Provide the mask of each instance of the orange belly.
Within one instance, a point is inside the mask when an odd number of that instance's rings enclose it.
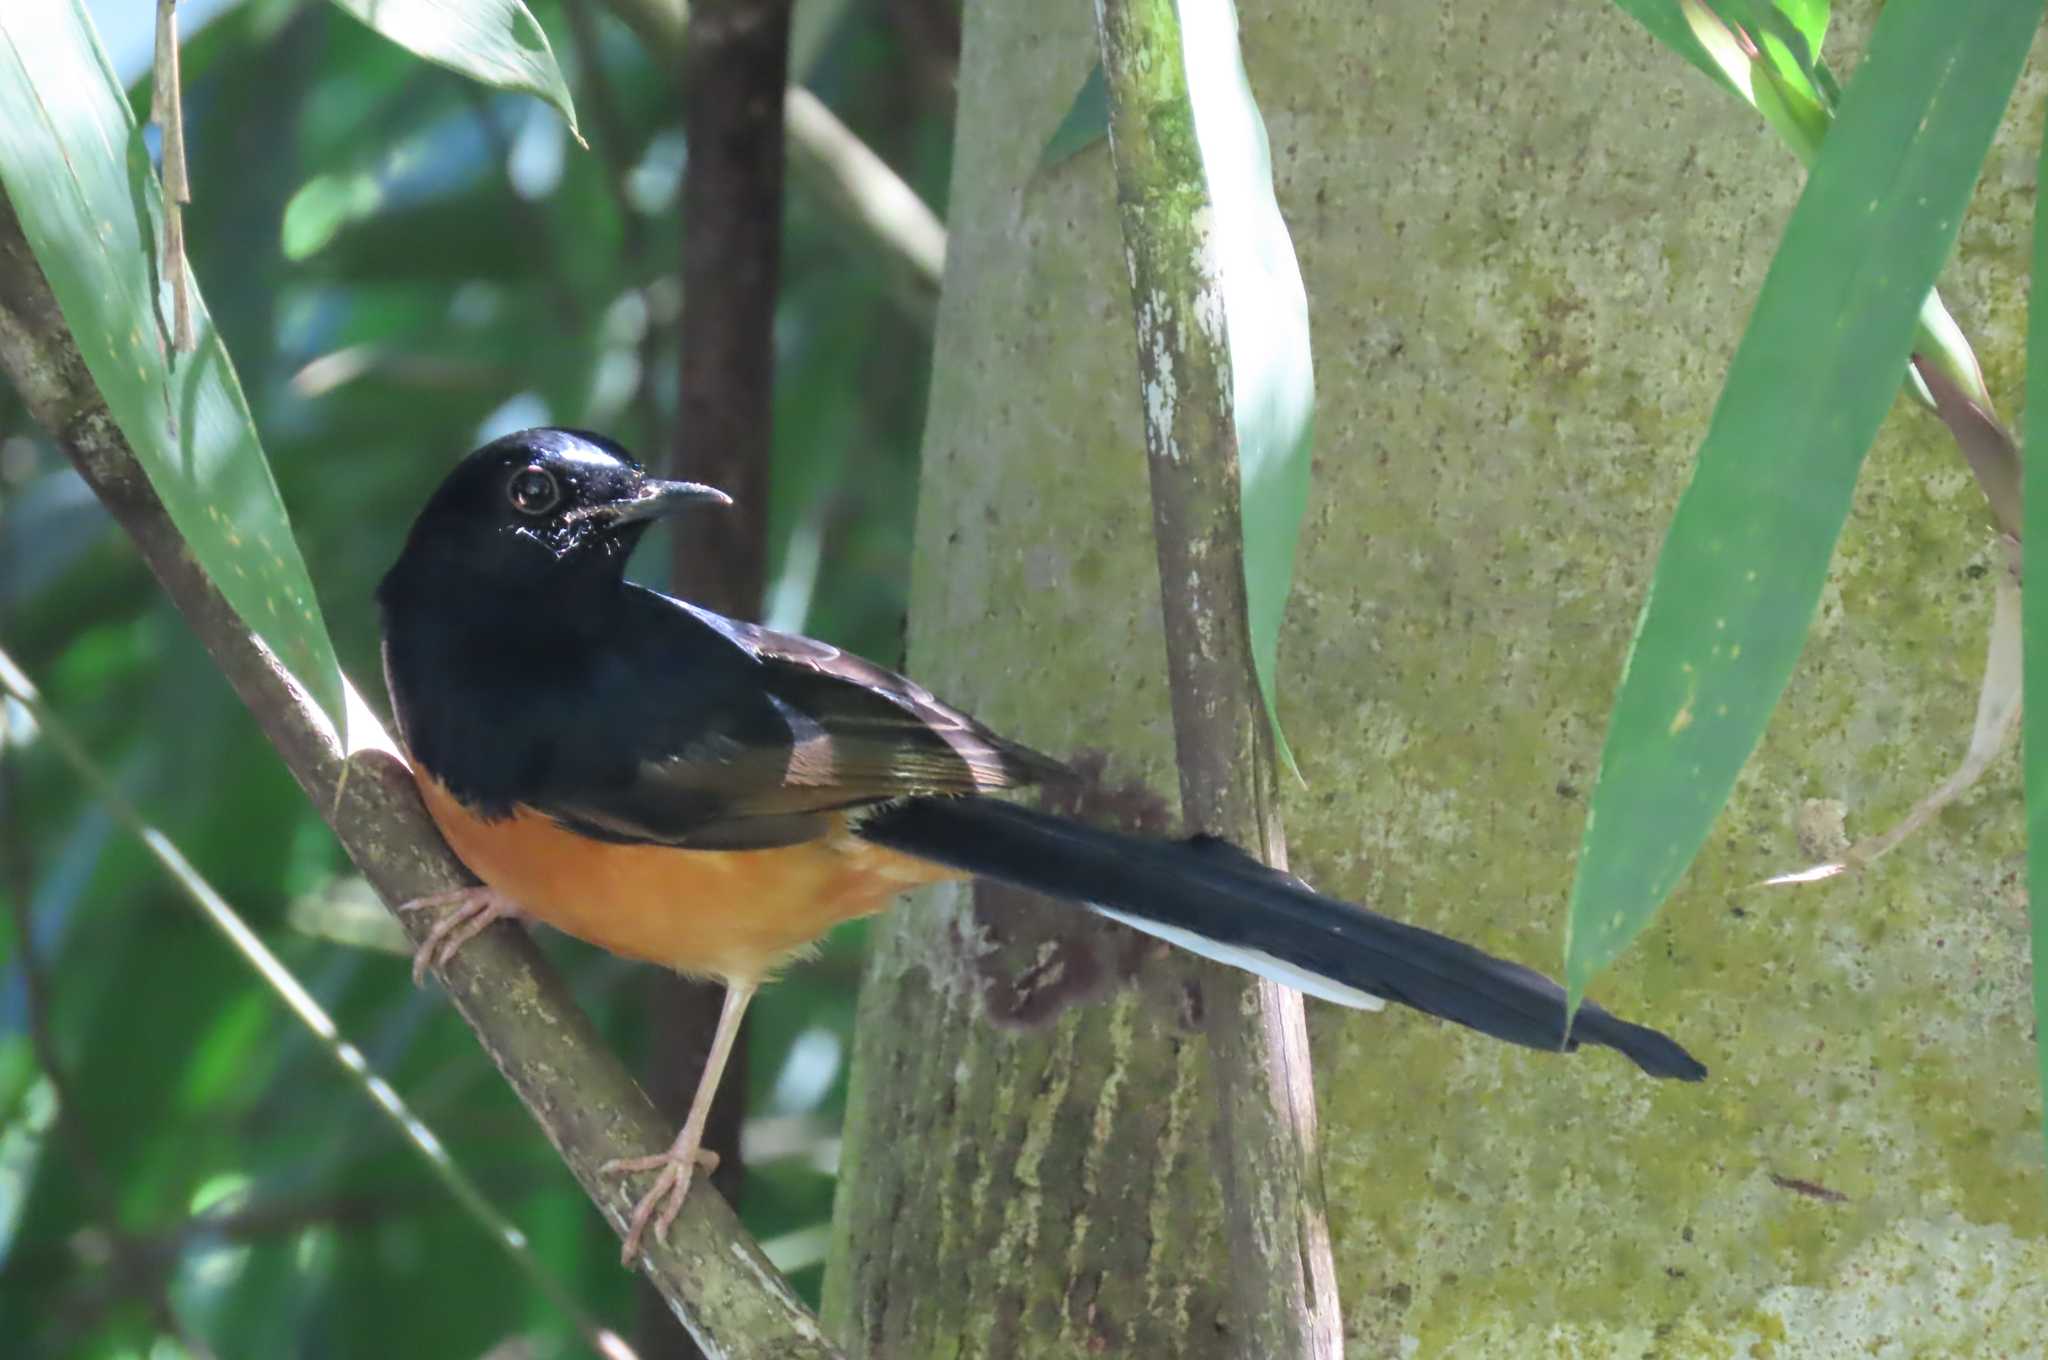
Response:
[[[416,768],[416,779],[428,810],[455,853],[483,882],[538,920],[615,953],[726,981],[759,981],[842,921],[874,913],[910,887],[964,877],[958,872],[864,842],[848,832],[841,816],[826,837],[792,846],[761,850],[717,851],[603,842],[573,833],[544,815],[522,807],[509,817],[488,821],[475,816],[434,779]]]

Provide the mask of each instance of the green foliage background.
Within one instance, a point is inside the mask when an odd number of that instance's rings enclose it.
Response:
[[[542,422],[598,427],[665,463],[675,436],[681,135],[673,80],[595,0],[534,4],[574,88],[588,153],[542,102],[466,84],[313,0],[245,0],[185,44],[184,107],[194,189],[186,237],[216,325],[235,360],[345,669],[365,683],[379,672],[370,592],[423,497],[455,457],[494,433]],[[196,919],[11,706],[0,737],[0,892],[15,929],[0,934],[0,1335],[8,1354],[460,1354],[547,1354],[578,1346],[571,1322],[524,1284],[243,965]],[[1800,649],[1862,452],[1899,379],[1908,322],[1953,242],[1960,210],[2040,7],[1893,0],[1891,66],[1844,96],[1813,56],[1829,13],[1821,0],[1714,0],[1764,40],[1731,68],[1662,0],[1618,0],[1664,43],[1749,100],[1814,174],[1755,312],[1724,394],[1688,499],[1713,506],[1673,519],[1665,559],[1685,567],[1652,592],[1625,677],[1581,860],[1568,973],[1581,986],[1649,921],[1714,823]],[[9,394],[0,391],[0,640],[135,800],[236,903],[527,1233],[539,1258],[601,1322],[628,1329],[632,1286],[595,1216],[436,992],[411,987],[394,927],[352,884],[327,832],[109,522]],[[767,616],[888,662],[899,656],[930,316],[798,188],[785,215]],[[780,1150],[751,1166],[742,1215],[813,1298],[830,1204],[858,938],[846,932],[754,1010],[749,1110]],[[950,0],[818,1],[795,73],[936,205],[947,192],[956,7]],[[1634,705],[1666,661],[1690,677],[1706,621],[1761,633],[1710,589],[1707,557],[1757,583],[1778,648],[1763,677],[1738,676],[1711,740],[1681,685]],[[644,1068],[643,971],[553,940],[585,1003]],[[1988,413],[1973,359],[1936,301],[1920,311],[1913,345]],[[1843,421],[1827,514],[1797,495],[1808,428]],[[1043,169],[1088,149],[1099,131],[1100,101],[1089,84],[1045,150]],[[1864,202],[1890,245],[1852,279],[1829,281],[1838,241],[1885,247]],[[1854,402],[1806,382],[1790,354],[1855,378]],[[1875,297],[1890,320],[1869,354],[1848,319]],[[1782,535],[1749,506],[1795,500]],[[1688,731],[1719,763],[1659,749]],[[667,543],[657,540],[637,574],[660,585]],[[1290,563],[1301,488],[1290,480],[1284,539]],[[1920,156],[1926,185],[1889,168],[1907,152]],[[1979,10],[2011,26],[2010,35],[1956,19]],[[1668,829],[1653,794],[1684,803]],[[1738,528],[1759,543],[1722,554]]]
[[[194,198],[186,225],[197,278],[237,364],[346,670],[381,702],[371,592],[428,488],[486,434],[544,421],[602,428],[662,461],[675,410],[681,141],[672,81],[600,6],[532,5],[578,93],[587,154],[539,101],[483,90],[401,51],[328,4],[249,0],[186,40],[183,75]],[[541,1355],[578,1347],[568,1321],[529,1289],[246,970],[13,714],[20,747],[0,764],[0,891],[17,920],[33,919],[41,996],[31,997],[13,931],[0,932],[0,1327],[8,1354],[159,1354],[183,1330],[224,1354],[467,1355],[522,1337]],[[135,557],[10,394],[0,389],[0,637],[134,798],[242,910],[533,1240],[533,1247],[600,1321],[631,1330],[631,1285],[613,1241],[437,991],[414,989],[399,954],[340,945],[303,925],[344,919],[348,872],[330,836]],[[800,191],[786,216],[770,580],[780,619],[886,661],[898,656],[929,338]],[[790,1245],[799,1287],[814,1295],[819,1269],[801,1234],[827,1219],[858,941],[843,936],[756,1005],[749,1108],[798,1131],[789,1151],[751,1171],[741,1207],[752,1232]],[[932,203],[943,203],[950,136],[949,54],[900,11],[846,6],[823,31],[806,83]],[[550,943],[618,1047],[643,1064],[642,972],[560,939]],[[32,1045],[37,1010],[70,1099],[58,1121]],[[637,574],[660,581],[665,544],[644,551]]]

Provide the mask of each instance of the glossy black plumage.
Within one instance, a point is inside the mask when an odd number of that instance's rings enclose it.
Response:
[[[884,809],[862,822],[861,835],[905,853],[933,858],[963,870],[1176,927],[1225,947],[1256,952],[1352,989],[1394,1001],[1515,1044],[1544,1050],[1569,1050],[1587,1042],[1619,1050],[1651,1076],[1698,1080],[1707,1070],[1666,1035],[1621,1020],[1592,1002],[1583,1003],[1566,1038],[1563,989],[1545,976],[1461,942],[1330,898],[1220,841],[1177,842],[1104,830],[996,800],[920,798]]]
[[[813,845],[851,829],[861,842],[956,870],[999,878],[1088,906],[1183,945],[1353,1005],[1381,996],[1513,1043],[1552,1050],[1590,1043],[1616,1048],[1653,1076],[1699,1079],[1706,1070],[1671,1039],[1586,1004],[1566,1036],[1562,990],[1544,976],[1461,943],[1322,895],[1218,842],[1170,842],[1107,832],[977,796],[1058,775],[1058,763],[1005,740],[908,680],[824,644],[733,621],[623,581],[624,563],[650,517],[717,493],[651,481],[620,449],[596,436],[542,429],[505,437],[464,460],[423,512],[398,563],[382,584],[387,677],[402,733],[416,762],[472,815],[489,820],[527,809],[601,843],[725,851]],[[707,902],[690,910],[773,909],[773,904]]]
[[[630,495],[642,474],[617,447],[590,435],[535,430],[501,440],[471,456],[422,513],[405,552],[381,585],[387,681],[407,748],[455,797],[489,817],[523,804],[600,838],[729,850],[798,843],[821,833],[819,814],[911,793],[1009,788],[1060,771],[1057,763],[997,736],[908,680],[826,644],[729,619],[621,580],[624,560],[646,526],[642,521],[564,551],[500,509],[505,481],[531,465],[580,469],[563,454],[599,451],[621,466],[586,474],[574,496]]]

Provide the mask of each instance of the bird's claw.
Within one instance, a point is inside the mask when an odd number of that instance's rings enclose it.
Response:
[[[622,1249],[622,1263],[630,1266],[639,1254],[641,1243],[651,1222],[655,1241],[663,1241],[682,1207],[699,1167],[708,1175],[720,1164],[719,1153],[699,1147],[684,1153],[674,1149],[643,1157],[614,1159],[599,1166],[601,1175],[625,1175],[659,1169],[654,1185],[636,1202]]]
[[[456,908],[438,921],[414,953],[412,975],[416,985],[423,984],[428,970],[443,968],[465,944],[496,920],[521,916],[521,910],[488,887],[471,886],[431,894],[410,900],[396,908],[402,913],[447,906]]]

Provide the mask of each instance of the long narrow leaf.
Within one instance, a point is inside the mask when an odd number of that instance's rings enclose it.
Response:
[[[2037,1035],[2048,1020],[2048,588],[2048,572],[2034,567],[2031,589],[2022,590],[2023,672],[2023,758],[2028,827],[2029,894],[2032,925],[2031,950]],[[2048,414],[2048,289],[2039,282],[2048,279],[2048,215],[2035,204],[2032,277],[2036,281],[2029,300],[2026,394],[2029,413]],[[2027,482],[2035,488],[2048,487],[2048,423],[2038,414],[2029,423],[2025,452]],[[2037,494],[2023,499],[2024,544],[2048,544],[2048,495]],[[2048,1043],[2035,1043],[2044,1094],[2048,1092]],[[2048,139],[2043,140],[2037,171],[2048,175]],[[2035,561],[2033,551],[2025,550],[2025,560]]]
[[[97,386],[192,551],[245,621],[339,726],[342,712],[339,671],[320,610],[231,363],[194,286],[195,353],[173,355],[168,329],[174,306],[156,265],[162,215],[161,193],[130,109],[79,0],[0,5],[0,180]]]
[[[623,1350],[614,1335],[598,1325],[531,1249],[523,1232],[495,1205],[386,1079],[375,1073],[361,1048],[343,1036],[329,1013],[165,833],[147,821],[92,758],[85,746],[44,702],[38,689],[4,649],[0,649],[0,693],[21,703],[117,823],[138,839],[181,893],[314,1038],[427,1167],[445,1191],[510,1258],[539,1291],[575,1322],[597,1356],[616,1356]]]
[[[1614,707],[1573,890],[1564,966],[1573,997],[1642,930],[1689,865],[1764,729],[1801,649],[1862,460],[1887,409],[1913,342],[1919,307],[1956,238],[1964,208],[2042,12],[2040,0],[1898,0],[1885,8],[1777,252],[1666,540]]]
[[[1239,52],[1237,15],[1232,0],[1180,0],[1180,14],[1189,99],[1209,193],[1232,370],[1233,406],[1238,442],[1249,631],[1257,677],[1282,760],[1294,764],[1278,720],[1276,675],[1278,636],[1291,586],[1297,545],[1310,485],[1314,385],[1307,302],[1299,265],[1275,196],[1269,140]]]

